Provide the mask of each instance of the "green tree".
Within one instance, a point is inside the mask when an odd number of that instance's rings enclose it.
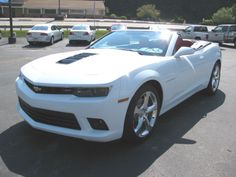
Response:
[[[217,24],[228,23],[232,23],[234,22],[234,18],[232,12],[232,8],[223,7],[213,14],[212,18],[213,22]]]
[[[154,20],[158,20],[160,16],[160,11],[156,9],[156,6],[152,4],[146,4],[148,5],[144,5],[138,8],[137,11],[137,17],[141,19]]]
[[[235,19],[236,22],[236,5],[235,3],[232,7],[232,14]]]

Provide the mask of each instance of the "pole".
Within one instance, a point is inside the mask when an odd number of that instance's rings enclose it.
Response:
[[[9,13],[10,27],[10,37],[13,37],[13,30],[12,17],[12,5],[11,0],[9,0]]]
[[[11,44],[17,43],[16,42],[16,36],[13,36],[13,29],[12,14],[12,2],[13,1],[9,0],[9,14],[10,28],[10,35],[8,39],[8,43]]]
[[[60,0],[58,0],[58,14],[61,15],[61,5]]]
[[[93,10],[94,22],[94,29],[95,27],[95,0],[94,1],[93,7],[94,5]]]

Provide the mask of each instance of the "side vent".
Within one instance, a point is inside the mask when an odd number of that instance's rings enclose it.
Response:
[[[77,61],[90,56],[97,55],[94,53],[80,53],[80,54],[69,57],[61,60],[56,63],[63,64],[70,64]]]

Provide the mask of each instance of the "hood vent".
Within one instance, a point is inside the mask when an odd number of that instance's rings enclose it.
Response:
[[[87,57],[89,57],[97,54],[93,53],[81,53],[76,55],[75,55],[61,60],[56,63],[63,64],[70,64],[77,61]]]

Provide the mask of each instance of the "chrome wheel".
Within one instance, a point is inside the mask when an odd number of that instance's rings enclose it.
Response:
[[[157,118],[158,112],[158,103],[156,95],[151,91],[147,91],[143,93],[138,99],[135,106],[133,116],[134,116],[133,123],[133,130],[137,136],[141,138],[146,137],[150,133],[154,126]]]
[[[213,93],[214,91],[215,93],[218,88],[220,80],[220,66],[219,65],[215,65],[212,75],[211,84]]]

